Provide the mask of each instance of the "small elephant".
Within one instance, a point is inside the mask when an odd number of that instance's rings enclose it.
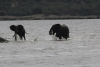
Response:
[[[51,28],[49,32],[50,35],[54,35],[57,37],[59,37],[59,39],[62,39],[62,37],[66,39],[69,38],[69,30],[68,25],[67,27],[64,23],[63,25],[58,24],[54,24]],[[55,35],[55,34],[56,34],[57,35]]]
[[[0,43],[8,43],[9,41],[1,37],[0,38]]]
[[[16,37],[17,33],[22,41],[23,37],[24,37],[24,41],[25,39],[26,41],[25,34],[26,33],[24,27],[21,25],[16,25],[18,26],[12,25],[10,27],[11,30],[15,32],[15,33],[13,37],[15,36],[15,41],[17,41],[17,35]]]

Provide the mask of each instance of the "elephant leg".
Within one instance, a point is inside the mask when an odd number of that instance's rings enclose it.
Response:
[[[67,37],[64,38],[67,40]]]
[[[15,41],[17,41],[17,36],[15,34]]]
[[[24,38],[24,40],[26,40],[25,35],[23,36]]]
[[[65,38],[67,41],[68,36],[66,35],[64,35],[63,38]]]
[[[14,35],[15,37],[15,41],[17,41],[17,35],[16,31]]]
[[[59,35],[59,39],[62,39],[61,35],[60,37]]]
[[[22,36],[19,35],[20,39],[21,40],[22,40]]]
[[[24,37],[24,40],[26,40],[25,36],[19,36],[21,41],[22,40],[23,40]]]
[[[58,33],[56,33],[56,37],[59,37],[57,38],[62,39],[61,35]]]
[[[67,38],[69,38],[69,34],[67,34]]]

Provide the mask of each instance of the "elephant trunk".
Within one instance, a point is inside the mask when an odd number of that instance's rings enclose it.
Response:
[[[51,31],[50,29],[49,34],[52,35],[53,33],[52,29]]]

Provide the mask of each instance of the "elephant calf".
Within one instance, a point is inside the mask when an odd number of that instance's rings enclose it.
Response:
[[[9,42],[9,41],[1,37],[0,38],[0,43],[5,43]]]
[[[15,32],[14,36],[15,36],[15,41],[17,41],[17,36],[16,35],[19,35],[20,39],[22,40],[24,36],[24,40],[26,40],[25,35],[25,32],[26,34],[24,27],[21,25],[16,25],[18,26],[12,25],[11,24],[10,29]]]
[[[67,27],[64,23],[63,25],[58,24],[54,24],[51,28],[49,32],[50,35],[54,35],[57,37],[59,37],[59,39],[62,39],[62,37],[66,39],[69,38],[69,30],[68,25]],[[57,35],[55,35],[55,34],[56,34]]]

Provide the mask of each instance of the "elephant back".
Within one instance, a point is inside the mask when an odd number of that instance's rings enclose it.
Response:
[[[69,29],[67,25],[63,24],[62,26],[61,24],[61,29],[62,33],[69,33]]]
[[[25,34],[25,30],[23,26],[21,25],[19,25],[17,26],[18,34],[22,35]]]
[[[18,24],[17,29],[20,30],[24,29],[22,25],[19,25]]]

